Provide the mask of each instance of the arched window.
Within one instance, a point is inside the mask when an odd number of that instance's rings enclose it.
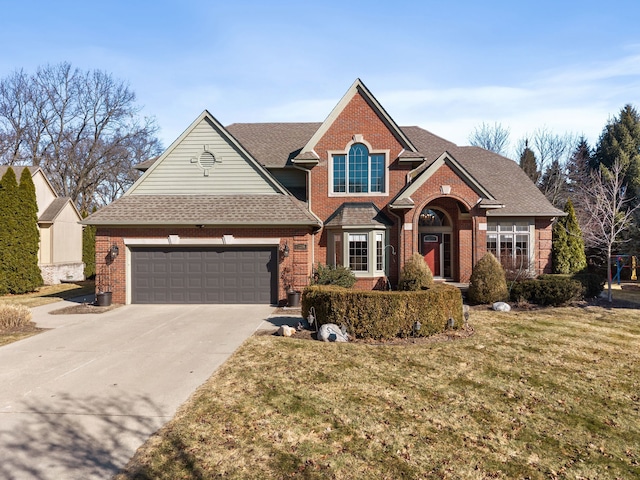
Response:
[[[360,143],[355,143],[350,148],[347,154],[337,154],[333,155],[333,193],[384,193],[385,187],[385,155],[377,153],[371,154],[366,146]]]
[[[437,227],[444,226],[449,226],[448,218],[443,212],[439,210],[435,210],[428,207],[425,207],[422,211],[419,217],[419,226]]]

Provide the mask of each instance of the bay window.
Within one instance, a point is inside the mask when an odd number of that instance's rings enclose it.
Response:
[[[335,266],[340,265],[350,268],[358,276],[380,276],[385,275],[385,231],[367,230],[340,230],[328,232],[328,263]]]

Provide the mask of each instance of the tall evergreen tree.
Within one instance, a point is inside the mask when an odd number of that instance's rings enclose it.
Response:
[[[581,136],[575,149],[569,158],[566,166],[567,170],[568,186],[569,195],[576,192],[585,184],[589,182],[591,170],[595,167],[595,161],[593,157],[593,151],[584,137]]]
[[[553,238],[552,253],[554,273],[561,273],[563,274],[576,273],[586,268],[586,259],[583,236],[579,226],[573,205],[570,199],[566,203],[564,210],[567,215],[558,220],[554,225],[553,230]]]
[[[84,274],[85,278],[90,278],[95,277],[96,273],[95,245],[96,231],[96,227],[93,225],[86,225],[83,229],[83,261],[85,265],[84,270]],[[87,212],[83,210],[82,217],[85,218],[88,216]],[[92,213],[93,213],[97,210],[94,206]]]
[[[33,291],[43,283],[40,269],[38,265],[38,254],[40,237],[37,224],[38,220],[38,208],[36,198],[36,192],[31,173],[28,168],[25,167],[22,172],[18,189],[18,195],[20,216],[19,249],[18,254],[21,258],[21,268],[19,277],[21,278],[20,286],[23,292]]]
[[[565,170],[561,165],[559,160],[553,160],[549,166],[546,169],[540,180],[539,189],[554,206],[559,208],[567,201],[567,176]]]
[[[19,215],[18,186],[16,176],[13,168],[9,168],[0,180],[0,225],[3,225],[0,229],[0,293],[16,293],[19,281],[18,274],[20,267],[20,260],[18,252],[19,248],[19,234],[21,225],[19,223]]]
[[[528,145],[528,141],[525,142],[525,147],[521,155],[519,164],[520,166],[534,183],[536,186],[540,177],[540,172],[538,171],[537,162],[534,152],[530,149]]]
[[[624,172],[624,182],[636,194],[640,192],[640,114],[632,105],[628,104],[621,109],[619,116],[610,121],[604,129],[599,139],[595,154],[596,163],[611,169],[616,160],[619,160]]]

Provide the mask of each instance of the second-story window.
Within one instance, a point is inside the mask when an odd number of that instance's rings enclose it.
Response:
[[[381,153],[370,154],[369,149],[363,144],[357,143],[352,145],[347,154],[336,154],[332,156],[333,164],[333,192],[354,194],[361,193],[384,193],[385,189],[385,155]]]

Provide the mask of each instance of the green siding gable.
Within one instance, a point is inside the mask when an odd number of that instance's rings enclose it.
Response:
[[[228,134],[207,115],[203,114],[160,158],[132,187],[127,194],[134,195],[223,194],[280,194],[277,185],[269,175],[230,140]]]

